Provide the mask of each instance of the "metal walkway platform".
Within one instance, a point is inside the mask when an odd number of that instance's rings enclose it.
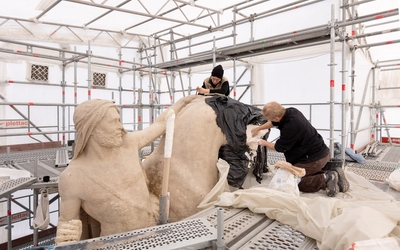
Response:
[[[82,250],[86,249],[107,250],[137,250],[152,249],[156,250],[175,249],[205,249],[211,246],[213,241],[217,240],[217,231],[205,218],[196,218],[194,219],[147,228],[103,237],[96,238],[75,243],[57,246],[54,248],[57,250]]]
[[[214,207],[203,211],[189,218],[204,217],[215,227],[217,227],[217,209],[224,209],[224,239],[226,247],[230,249],[261,249],[265,250],[272,249],[280,249],[284,250],[295,249],[317,249],[315,240],[307,237],[300,232],[295,230],[289,226],[285,225],[267,217],[263,214],[256,214],[247,209],[225,208],[214,208]]]
[[[0,183],[0,198],[5,198],[9,195],[17,191],[25,188],[29,186],[37,181],[37,178],[31,177],[27,177],[23,178],[14,179],[6,180],[2,180]]]
[[[262,250],[275,249],[285,250],[298,249],[318,249],[314,240],[305,236],[301,233],[288,226],[268,218],[262,214],[257,214],[253,213],[247,209],[223,208],[217,208],[214,207],[203,211],[183,221],[123,233],[79,242],[71,244],[56,246],[55,250],[78,250],[76,249],[117,250],[121,249],[128,250],[134,250],[151,249],[155,250],[174,249],[213,249],[213,245],[217,240],[217,232],[218,210],[223,209],[223,241],[227,249],[258,249]]]

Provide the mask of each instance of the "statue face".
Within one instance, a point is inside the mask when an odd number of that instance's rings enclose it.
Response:
[[[121,146],[122,142],[122,133],[123,127],[120,121],[120,116],[115,108],[109,108],[103,118],[96,127],[92,135],[95,141],[102,146],[107,147],[116,147]]]

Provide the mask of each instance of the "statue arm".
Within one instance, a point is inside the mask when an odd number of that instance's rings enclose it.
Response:
[[[60,192],[62,196],[60,204],[60,216],[58,220],[57,228],[56,241],[56,245],[78,241],[80,240],[82,232],[82,223],[79,217],[80,214],[81,200],[79,197],[75,196],[67,190],[64,189],[65,192]],[[61,185],[61,191],[63,186]]]
[[[153,124],[141,131],[136,132],[138,136],[139,140],[139,144],[138,145],[139,149],[151,143],[153,140],[162,135],[165,134],[166,130],[166,120],[168,112],[171,108],[175,113],[176,116],[186,105],[187,105],[192,101],[200,96],[196,95],[189,95],[191,96],[187,96],[180,99],[168,109],[166,110],[162,113],[160,115]]]

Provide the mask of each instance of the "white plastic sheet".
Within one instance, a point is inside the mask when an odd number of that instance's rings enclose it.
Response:
[[[202,204],[203,208],[212,205],[225,207],[247,208],[255,213],[262,213],[269,217],[289,226],[316,240],[320,250],[341,250],[350,248],[353,243],[373,239],[380,239],[392,237],[399,241],[400,235],[400,202],[395,200],[393,196],[381,190],[364,178],[354,173],[344,170],[350,185],[350,190],[345,193],[339,193],[335,198],[327,197],[325,191],[313,193],[300,193],[299,197],[290,194],[267,188],[267,184],[262,184],[243,190],[238,190],[234,192],[223,192],[224,188],[214,189],[215,193],[207,195],[208,199]],[[221,177],[220,182],[226,183],[226,179]],[[227,175],[221,172],[221,176]],[[224,186],[220,183],[216,185]]]
[[[400,168],[397,168],[392,172],[386,180],[390,187],[398,191],[400,191]]]

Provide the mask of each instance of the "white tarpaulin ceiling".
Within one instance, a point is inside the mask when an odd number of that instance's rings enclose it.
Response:
[[[271,30],[275,27],[284,26],[286,20],[292,21],[289,10],[298,9],[307,9],[304,13],[304,20],[313,20],[312,16],[318,17],[318,5],[325,1],[289,1],[285,0],[257,1],[246,1],[234,0],[224,1],[202,0],[78,0],[14,0],[0,2],[0,38],[7,39],[50,41],[61,43],[80,43],[84,44],[88,41],[100,41],[102,36],[107,38],[109,46],[122,47],[132,46],[131,41],[141,41],[146,43],[155,38],[159,38],[161,42],[166,42],[179,39],[184,40],[190,36],[197,37],[202,36],[209,40],[214,36],[217,38],[227,34],[219,31],[232,27],[234,22],[249,23],[253,21],[261,23],[258,27],[263,27],[261,16],[276,14],[282,17],[277,25],[273,23]],[[394,60],[400,54],[398,0],[348,1],[331,1],[337,7],[347,2],[349,14],[353,11],[355,18],[371,16],[376,20],[369,20],[362,25],[356,24],[357,34],[379,33],[379,35],[368,35],[360,39],[369,44],[385,44],[368,48],[374,61]],[[324,16],[322,23],[314,23],[315,26],[326,25],[330,20],[330,9],[321,12]],[[317,6],[313,10],[311,6]],[[295,23],[301,23],[299,19]]]

